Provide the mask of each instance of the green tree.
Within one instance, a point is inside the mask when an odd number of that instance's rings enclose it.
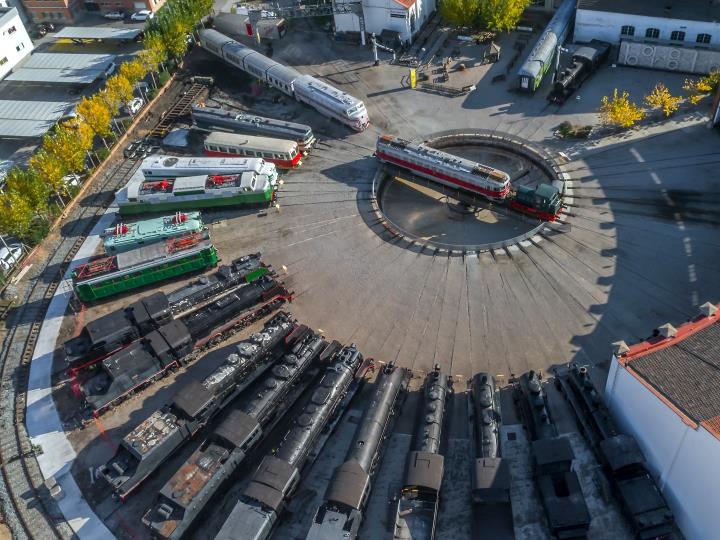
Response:
[[[465,27],[472,27],[477,24],[481,0],[442,0],[440,7],[440,13],[444,19],[458,26]]]
[[[630,100],[630,96],[628,92],[624,91],[620,94],[615,88],[612,97],[604,96],[601,101],[601,105],[599,110],[602,123],[607,126],[626,128],[630,128],[645,117],[645,111]]]
[[[480,4],[478,18],[480,23],[490,30],[500,32],[505,31],[509,31],[516,26],[526,8],[530,5],[531,0],[480,0]]]

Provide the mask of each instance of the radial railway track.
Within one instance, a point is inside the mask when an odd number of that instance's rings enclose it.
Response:
[[[78,205],[66,232],[62,234],[45,258],[35,263],[36,270],[26,291],[8,321],[8,330],[0,351],[0,372],[3,386],[0,392],[0,495],[3,516],[15,539],[29,538],[34,539],[73,538],[73,532],[64,520],[45,486],[36,455],[43,450],[32,445],[25,426],[28,381],[32,357],[45,314],[70,264],[98,219],[112,202],[115,189],[128,179],[135,170],[138,162],[126,160],[106,173],[102,181],[91,187],[86,196],[87,205]]]

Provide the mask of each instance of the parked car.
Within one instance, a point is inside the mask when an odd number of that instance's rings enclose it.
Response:
[[[6,273],[10,271],[22,257],[22,244],[18,243],[11,243],[6,245],[0,245],[0,270]]]
[[[116,10],[105,13],[103,16],[108,19],[117,20],[124,20],[125,18],[125,13],[121,10]]]
[[[130,115],[134,115],[141,110],[144,104],[144,99],[137,97],[132,99],[123,106],[123,113]]]
[[[144,144],[142,139],[138,139],[131,142],[124,150],[123,154],[126,159],[137,159],[138,151]]]
[[[75,173],[70,173],[63,176],[62,180],[65,185],[71,187],[78,187],[82,184],[82,180],[81,176]]]
[[[132,14],[131,19],[133,21],[145,21],[149,19],[154,19],[154,13],[149,10],[141,10]]]

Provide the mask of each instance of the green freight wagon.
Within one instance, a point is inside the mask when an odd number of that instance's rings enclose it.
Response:
[[[73,285],[78,297],[85,302],[101,299],[181,275],[215,266],[218,261],[217,253],[206,230],[129,251],[112,256],[98,257],[76,268],[72,274]]]

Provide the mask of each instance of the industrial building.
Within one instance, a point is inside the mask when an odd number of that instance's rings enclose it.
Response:
[[[28,34],[16,8],[12,7],[0,7],[0,79],[2,79],[20,62],[32,52],[34,46]]]
[[[720,352],[720,316],[717,306],[706,302],[701,308],[701,314],[694,320],[676,328],[669,324],[660,326],[649,340],[629,347],[623,342],[616,343],[605,391],[605,399],[614,416],[623,429],[635,436],[662,491],[685,537],[689,540],[700,540],[717,537],[716,509],[720,494]]]
[[[145,9],[155,12],[163,6],[165,0],[107,0],[82,2],[81,0],[21,0],[26,11],[34,22],[58,22],[66,24],[75,22],[83,12],[90,12],[95,13],[122,10],[128,13]]]
[[[701,74],[720,68],[720,3],[702,0],[669,0],[662,2],[650,0],[638,0],[631,2],[623,0],[579,0],[575,19],[574,38],[576,42],[587,43],[594,39],[619,45],[618,64]]]
[[[341,0],[336,3],[336,9],[334,17],[336,32],[361,32],[374,33],[379,36],[385,31],[396,32],[401,42],[408,43],[414,38],[437,7],[437,0],[364,0],[360,3]]]

